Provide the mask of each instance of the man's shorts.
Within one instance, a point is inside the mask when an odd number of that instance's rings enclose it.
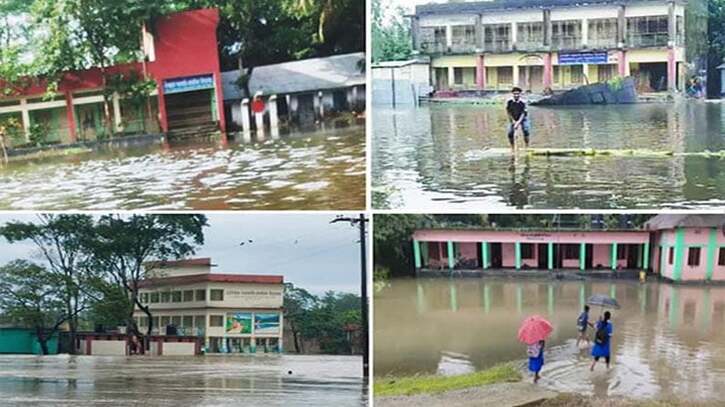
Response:
[[[528,142],[530,135],[530,121],[528,117],[523,120],[521,124],[521,128],[523,131],[525,140]],[[508,129],[508,137],[511,144],[513,144],[515,131],[514,130],[514,124],[509,122]]]

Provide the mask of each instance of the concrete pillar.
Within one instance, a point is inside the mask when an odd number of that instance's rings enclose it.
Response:
[[[550,47],[552,43],[552,30],[551,13],[551,9],[543,9],[543,23],[544,45],[546,47]]]
[[[676,43],[676,24],[675,5],[675,1],[668,1],[668,47],[673,48]]]
[[[477,15],[475,21],[475,39],[476,49],[478,50],[482,50],[484,46],[483,33],[483,27],[481,23],[481,15]]]
[[[589,72],[589,64],[582,64],[582,71],[584,79],[584,84],[588,84],[590,83]]]
[[[521,243],[519,242],[515,242],[515,266],[517,270],[521,269]]]
[[[585,270],[586,256],[586,243],[582,242],[581,244],[580,242],[580,270],[583,271]]]
[[[514,64],[512,68],[513,84],[515,86],[519,86],[519,66],[518,64]]]
[[[588,20],[589,19],[585,18],[581,20],[582,27],[581,25],[582,41],[581,46],[586,49],[588,45]]]
[[[454,69],[456,69],[452,66],[449,66],[448,69],[448,81],[449,89],[453,89],[455,85],[455,73]]]
[[[68,127],[69,138],[71,143],[75,143],[77,141],[76,126],[74,111],[72,93],[68,91],[65,92],[66,108],[66,115],[67,119]]]
[[[414,51],[420,51],[420,24],[418,16],[411,16],[411,34],[412,46]]]
[[[511,26],[510,47],[513,51],[516,47],[517,37],[517,23],[512,21]]]
[[[250,341],[250,353],[256,353],[256,338],[251,338]]]
[[[447,256],[449,269],[454,269],[455,265],[455,259],[454,246],[452,241],[448,241],[447,244]]]
[[[554,257],[553,242],[549,242],[547,245],[548,269],[553,271]]]
[[[451,47],[452,45],[452,26],[450,25],[446,25],[446,45],[447,47]]]
[[[550,52],[544,53],[544,65],[543,80],[543,84],[544,88],[551,88],[553,85],[553,76],[552,55]]]
[[[486,85],[486,81],[485,74],[486,76],[485,67],[485,63],[484,54],[479,54],[476,59],[477,64],[476,67],[476,78],[477,88],[480,90],[484,90]]]
[[[420,249],[420,245],[419,241],[415,240],[413,241],[414,259],[415,268],[419,270],[422,266],[421,256]]]
[[[617,266],[617,254],[618,246],[617,242],[613,242],[611,250],[612,250],[611,255],[611,268],[612,270],[616,270]]]
[[[166,108],[165,103],[165,99],[163,83],[161,80],[157,81],[158,99],[158,112],[161,129],[163,133],[168,133],[168,120]]]
[[[20,100],[22,123],[25,134],[26,141],[29,141],[29,135],[31,123],[30,122],[30,118],[29,111],[27,107],[27,99],[24,98]]]
[[[618,75],[622,77],[624,77],[629,76],[629,72],[628,65],[626,59],[626,51],[624,50],[619,50],[618,53]]]
[[[712,279],[714,271],[716,255],[716,252],[718,248],[717,241],[717,228],[710,228],[709,233],[707,249],[706,260],[706,280],[710,281]]]
[[[621,5],[618,7],[617,22],[618,20],[617,27],[617,45],[620,49],[625,46],[627,41],[626,34],[626,30],[625,5]]]
[[[220,130],[225,138],[226,130],[226,121],[224,107],[224,102],[223,89],[221,79],[221,72],[217,72],[213,74],[213,78],[215,83],[214,87],[216,107]]]
[[[279,139],[279,122],[277,104],[277,95],[272,95],[268,100],[268,108],[270,123],[270,128],[272,139]]]
[[[649,267],[649,263],[650,257],[649,248],[650,244],[649,241],[648,241],[644,243],[644,247],[642,255],[643,259],[643,269],[647,270]]]
[[[123,132],[122,122],[122,118],[120,104],[120,97],[118,93],[114,93],[112,100],[113,106],[113,110],[115,129],[116,132]]]
[[[325,117],[324,96],[324,92],[320,91],[317,96],[318,99],[319,115],[320,120],[323,120]]]
[[[482,242],[482,258],[483,268],[484,270],[489,268],[490,263],[489,258],[489,246],[488,242]]]
[[[264,125],[264,111],[260,112],[253,112],[254,116],[255,124],[257,135],[263,134],[265,130]],[[255,101],[259,100],[263,100],[263,96],[261,92],[257,92],[254,97]]]
[[[676,91],[677,65],[676,61],[675,50],[673,47],[669,47],[667,51],[668,52],[667,59],[667,79],[668,91],[672,92]]]
[[[250,115],[249,104],[250,100],[248,98],[244,98],[241,102],[240,107],[240,112],[242,124],[242,130],[245,132],[249,132],[251,128]]]

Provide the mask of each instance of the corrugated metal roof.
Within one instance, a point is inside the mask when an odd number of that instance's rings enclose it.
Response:
[[[567,7],[607,4],[617,4],[648,1],[658,1],[665,4],[665,0],[497,0],[493,1],[462,2],[427,4],[416,6],[416,15],[445,14],[453,14],[468,13],[477,14],[485,11],[511,9],[542,8]]]
[[[366,78],[364,68],[365,54],[361,52],[321,58],[316,58],[271,65],[253,68],[249,84],[249,90],[253,95],[260,91],[264,94],[288,94],[342,88],[365,84]]]
[[[725,214],[660,214],[649,220],[645,225],[646,229],[653,230],[672,229],[678,227],[704,228],[714,227],[721,228],[725,227]]]
[[[231,100],[240,100],[248,97],[243,89],[242,89],[237,86],[237,82],[240,76],[240,70],[235,70],[221,73],[223,96],[224,101]]]
[[[164,286],[174,286],[187,285],[205,282],[238,283],[261,284],[282,284],[284,281],[284,277],[279,275],[253,275],[231,274],[199,274],[197,275],[190,275],[174,277],[165,277],[146,279],[138,282],[140,288]]]

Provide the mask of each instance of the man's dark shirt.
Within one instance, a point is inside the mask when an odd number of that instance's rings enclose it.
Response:
[[[520,99],[517,101],[510,99],[507,103],[506,110],[511,117],[512,117],[514,121],[518,121],[522,115],[525,116],[527,115],[526,104]]]

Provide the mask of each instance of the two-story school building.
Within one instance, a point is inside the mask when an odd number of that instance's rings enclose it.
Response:
[[[203,337],[206,351],[229,353],[282,352],[284,277],[275,275],[251,275],[211,273],[213,265],[209,257],[149,264],[150,277],[140,282],[140,301],[149,307],[152,315],[150,320],[145,312],[137,308],[133,314],[141,331],[145,333],[150,323],[153,335],[167,335],[172,334]]]
[[[686,76],[694,69],[687,57],[687,33],[706,34],[706,24],[702,24],[702,13],[693,13],[700,0],[591,0],[584,2],[573,0],[496,0],[472,2],[455,2],[419,5],[411,17],[414,50],[431,57],[432,84],[436,90],[504,91],[516,86],[533,91],[569,89],[583,84],[607,81],[616,77],[635,76],[640,91],[658,91],[682,89]],[[693,25],[690,30],[685,30],[688,23]]]
[[[674,215],[664,214],[653,217],[642,230],[564,230],[528,229],[524,230],[478,229],[431,229],[417,230],[412,234],[414,263],[417,272],[436,271],[455,271],[461,274],[471,273],[486,275],[487,271],[506,269],[520,271],[543,272],[558,270],[569,270],[584,274],[595,271],[647,270],[671,281],[725,281],[725,215]]]

